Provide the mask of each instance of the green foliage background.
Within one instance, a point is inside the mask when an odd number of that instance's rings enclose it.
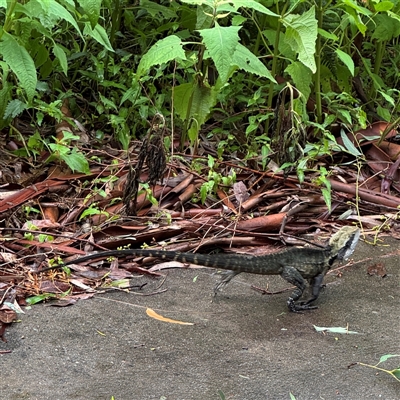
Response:
[[[162,114],[173,132],[180,134],[182,146],[189,140],[195,152],[200,132],[219,139],[218,155],[236,153],[243,159],[257,157],[263,169],[271,156],[281,165],[290,165],[298,159],[298,147],[303,160],[313,158],[318,142],[318,152],[329,153],[335,144],[331,129],[334,123],[347,130],[355,130],[377,120],[399,122],[400,38],[400,0],[371,1],[364,3],[351,0],[334,1],[204,0],[161,1],[87,0],[0,0],[0,129],[19,138],[25,134],[16,128],[15,119],[21,119],[33,127],[37,140],[27,140],[21,155],[39,151],[44,127],[66,119],[73,124],[75,120],[89,128],[100,144],[105,137],[111,137],[127,150],[131,140],[145,134],[155,114]],[[73,118],[61,113],[61,107],[67,98]],[[87,172],[87,166],[79,159],[74,167]]]

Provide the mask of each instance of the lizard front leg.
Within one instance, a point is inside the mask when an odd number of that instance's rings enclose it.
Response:
[[[318,308],[307,304],[301,305],[303,304],[296,304],[296,301],[299,300],[303,293],[306,288],[306,281],[302,276],[295,268],[291,267],[284,267],[281,274],[282,278],[296,287],[292,294],[292,296],[288,298],[287,305],[291,312],[300,312],[304,310],[308,310]]]
[[[308,305],[315,301],[319,296],[321,289],[323,285],[322,285],[325,274],[326,273],[321,273],[312,279],[310,283],[312,290],[312,294],[310,298],[305,301],[301,302],[301,305]]]

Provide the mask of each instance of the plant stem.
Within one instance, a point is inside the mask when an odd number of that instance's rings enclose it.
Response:
[[[321,124],[322,122],[322,110],[321,87],[321,38],[318,33],[316,44],[315,63],[316,61],[316,72],[314,75],[314,87],[316,107],[316,115],[318,123]],[[318,28],[322,28],[323,16],[323,9],[322,0],[319,0],[317,4],[317,8]]]
[[[277,66],[279,50],[280,33],[282,24],[281,20],[283,19],[285,14],[286,10],[290,3],[286,2],[281,13],[281,17],[278,20],[276,31],[276,35],[274,45],[274,50],[272,62],[271,73],[274,78],[277,73]],[[267,105],[267,109],[272,109],[272,104],[274,92],[274,83],[270,81],[269,88],[268,98]],[[266,119],[265,132],[269,132],[270,119]]]

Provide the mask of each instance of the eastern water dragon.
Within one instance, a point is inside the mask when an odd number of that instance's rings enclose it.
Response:
[[[287,301],[287,305],[290,311],[295,312],[317,308],[311,304],[318,298],[324,277],[335,261],[346,260],[353,252],[359,239],[360,232],[357,227],[345,226],[333,235],[326,246],[322,248],[311,248],[307,247],[297,248],[292,248],[275,253],[259,256],[246,255],[214,254],[183,253],[172,251],[145,249],[131,249],[106,251],[82,257],[65,263],[67,265],[79,263],[101,257],[118,257],[130,255],[147,257],[147,256],[216,268],[230,271],[225,273],[222,279],[215,287],[215,292],[227,284],[235,276],[242,272],[265,275],[279,275],[288,282],[296,287]],[[311,287],[311,297],[305,301],[299,301],[306,287],[307,280]]]

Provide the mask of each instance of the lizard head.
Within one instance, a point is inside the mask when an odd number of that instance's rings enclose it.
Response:
[[[352,226],[343,227],[330,238],[329,244],[331,248],[332,253],[336,255],[338,260],[345,260],[353,253],[356,246],[359,240],[360,232],[359,228]]]

